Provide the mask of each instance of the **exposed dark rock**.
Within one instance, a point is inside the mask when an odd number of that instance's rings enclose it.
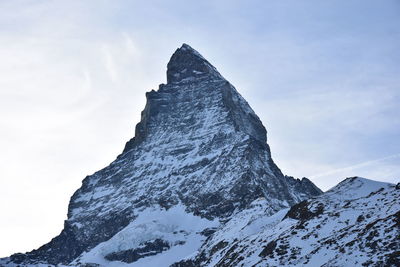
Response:
[[[400,266],[400,250],[392,253],[389,253],[385,255],[385,260],[382,266],[387,267],[396,267]]]
[[[202,235],[206,237],[210,236],[215,232],[218,230],[215,228],[207,228],[205,229],[201,232],[199,233]]]
[[[100,264],[92,263],[85,263],[83,264],[82,264],[78,267],[100,267]]]
[[[228,242],[220,241],[222,242],[220,242],[214,246],[211,250],[211,255],[212,255],[218,251],[224,248],[228,245]]]
[[[167,84],[161,84],[158,90],[146,93],[147,104],[141,114],[141,119],[135,129],[135,137],[127,142],[121,155],[107,167],[87,177],[82,181],[82,185],[72,196],[68,208],[68,218],[60,235],[38,249],[25,254],[14,254],[10,259],[21,264],[45,262],[51,264],[67,264],[78,258],[81,254],[110,239],[138,217],[143,210],[150,207],[168,210],[182,204],[186,212],[211,220],[228,221],[235,212],[247,209],[256,199],[265,198],[271,211],[276,211],[322,193],[309,179],[298,180],[288,176],[284,176],[272,159],[267,139],[267,132],[261,121],[248,104],[232,85],[222,77],[216,69],[196,51],[185,43],[173,55],[167,66]],[[134,249],[106,256],[110,259],[131,261],[137,258],[139,252]],[[204,231],[204,235],[212,236],[212,231]],[[242,255],[237,254],[235,258],[236,262]],[[226,263],[233,264],[234,260]],[[159,253],[160,249],[154,251]]]
[[[357,217],[357,222],[361,222],[365,220],[365,217],[362,215],[361,215]]]
[[[316,210],[315,211],[311,211],[308,207],[309,203],[308,201],[303,201],[291,207],[284,219],[286,218],[290,218],[295,219],[302,221],[306,221],[311,219],[323,213],[324,209],[323,203],[319,203]]]
[[[272,241],[267,244],[259,255],[261,257],[267,257],[272,256],[274,251],[277,246],[277,242],[276,241]]]
[[[109,254],[105,256],[106,259],[110,261],[120,261],[128,263],[131,263],[136,261],[142,258],[150,256],[155,255],[169,249],[170,247],[169,243],[165,241],[160,239],[157,239],[151,242],[146,242],[135,249],[120,251],[112,253]]]
[[[205,59],[196,51],[187,44],[183,44],[181,48],[177,49],[171,58],[167,66],[167,83],[175,83],[180,82],[188,78],[200,78],[205,76],[209,79],[217,78],[221,78],[221,77],[217,70]]]
[[[57,264],[61,263],[66,264],[77,257],[86,249],[93,247],[99,243],[107,240],[127,225],[131,219],[128,215],[121,213],[123,214],[114,214],[110,219],[94,221],[92,225],[94,229],[95,234],[90,237],[92,238],[83,240],[79,235],[79,229],[73,226],[66,220],[64,224],[64,228],[61,233],[61,234],[54,238],[48,243],[36,250],[23,254],[19,253],[11,255],[11,260],[17,263],[22,263],[27,262],[32,263],[45,261],[51,264]]]

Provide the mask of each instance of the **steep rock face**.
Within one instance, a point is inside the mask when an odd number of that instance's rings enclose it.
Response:
[[[79,265],[83,259],[88,262],[91,248],[109,252],[104,259],[115,259],[138,252],[137,247],[144,246],[153,247],[154,240],[165,246],[158,248],[159,252],[170,249],[174,244],[189,242],[187,238],[192,234],[215,227],[230,219],[232,215],[249,207],[256,199],[263,198],[268,215],[315,195],[321,194],[320,190],[307,179],[299,180],[283,175],[272,159],[267,141],[266,131],[259,118],[231,84],[222,77],[215,68],[196,51],[184,43],[173,55],[168,65],[167,76],[168,84],[161,84],[158,90],[146,93],[147,103],[135,131],[135,137],[127,143],[121,155],[107,167],[84,179],[81,187],[72,196],[68,209],[68,219],[61,234],[37,250],[24,254],[16,254],[10,257],[14,263],[35,263],[66,264],[79,258],[74,264]],[[175,212],[179,206],[180,214],[186,213],[185,218],[194,218],[204,226],[186,230],[188,234],[172,244],[165,245],[165,240],[161,239],[180,228],[159,220],[154,229],[162,230],[162,234],[132,243],[122,251],[108,250],[98,244],[111,239],[119,241],[118,236],[146,235],[136,230],[144,225],[135,223],[146,217],[142,214],[162,214],[163,210]]]

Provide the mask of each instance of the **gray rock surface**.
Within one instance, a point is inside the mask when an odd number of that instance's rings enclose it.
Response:
[[[220,229],[203,244],[199,253],[195,256],[175,264],[174,267],[186,267],[205,266],[212,267],[235,266],[333,266],[337,267],[360,266],[377,266],[393,267],[400,266],[400,190],[393,184],[379,182],[358,177],[354,177],[346,179],[330,190],[320,195],[301,202],[288,209],[284,209],[271,216],[265,216],[265,200],[256,200],[250,208],[239,213]]]
[[[135,131],[135,136],[126,145],[121,155],[107,167],[85,178],[81,187],[72,195],[68,209],[68,219],[61,234],[39,249],[23,254],[15,254],[10,257],[9,262],[27,264],[43,263],[52,264],[68,264],[105,241],[109,240],[139,218],[146,209],[157,207],[166,210],[182,205],[187,213],[211,221],[226,222],[236,213],[246,209],[257,199],[264,197],[268,215],[322,193],[309,179],[298,180],[284,175],[272,160],[265,129],[258,117],[234,87],[218,73],[216,69],[196,51],[185,44],[175,51],[168,64],[167,77],[167,84],[161,84],[158,90],[146,93],[147,102]],[[132,257],[123,252],[113,251],[108,259],[123,257],[137,260],[137,255]],[[141,251],[133,247],[123,251]],[[169,248],[166,244],[159,252]],[[141,244],[150,244],[150,239]]]

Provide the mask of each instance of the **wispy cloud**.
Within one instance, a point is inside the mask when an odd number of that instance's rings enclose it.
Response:
[[[124,40],[125,38],[125,47],[128,53],[133,57],[138,57],[140,55],[137,47],[134,42],[132,38],[128,33],[124,32],[122,33]]]
[[[117,66],[116,65],[112,54],[108,46],[107,45],[103,45],[102,48],[103,55],[104,57],[104,61],[105,67],[111,79],[114,83],[117,82],[118,78],[119,78]]]
[[[342,168],[335,169],[330,171],[310,176],[310,178],[315,179],[320,179],[330,175],[337,174],[345,172],[350,172],[367,167],[372,165],[375,164],[387,161],[394,159],[399,159],[400,157],[400,153],[396,154],[377,159],[367,161],[349,166]]]
[[[317,184],[323,188],[333,185],[344,176],[356,174],[388,181],[400,175],[397,153],[400,149],[400,116],[398,106],[400,99],[398,70],[400,66],[399,2],[395,0],[383,2],[358,0],[329,2],[316,0],[291,2],[287,1],[206,1],[189,3],[182,0],[162,1],[85,1],[18,0],[0,2],[0,148],[0,178],[0,209],[8,214],[7,220],[0,220],[0,235],[5,242],[0,242],[0,257],[18,251],[30,250],[46,242],[61,229],[70,194],[79,187],[84,176],[108,164],[121,150],[125,141],[131,138],[145,101],[144,92],[157,87],[158,83],[165,82],[165,66],[171,53],[183,42],[189,43],[208,59],[231,81],[250,103],[268,129],[273,157],[284,172],[296,176],[314,176]],[[389,155],[393,156],[370,160],[376,155]]]

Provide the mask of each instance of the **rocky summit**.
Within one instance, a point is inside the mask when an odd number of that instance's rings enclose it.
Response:
[[[135,136],[127,142],[123,151],[110,165],[84,179],[81,187],[72,195],[68,209],[68,217],[60,234],[38,249],[25,253],[18,253],[0,260],[0,266],[182,266],[302,266],[316,263],[326,266],[348,266],[345,259],[353,257],[350,252],[360,255],[357,262],[366,262],[366,256],[372,264],[396,262],[398,258],[398,224],[399,198],[394,197],[397,192],[392,185],[383,185],[384,190],[376,193],[373,189],[364,199],[358,200],[344,192],[355,184],[348,182],[329,192],[323,194],[308,178],[298,179],[283,175],[272,159],[267,140],[267,132],[259,118],[235,88],[202,56],[187,44],[183,44],[172,56],[167,66],[167,84],[161,84],[157,90],[146,93],[147,102],[135,131]],[[377,257],[372,257],[368,246],[364,244],[365,250],[358,249],[359,240],[348,246],[346,235],[353,238],[355,231],[364,231],[358,238],[362,240],[369,237],[370,232],[375,230],[373,240]],[[379,199],[392,196],[388,201],[377,201],[369,210],[364,206],[369,201],[366,197]],[[362,221],[356,226],[348,212],[359,209],[357,215]],[[390,202],[391,206],[379,213],[373,211]],[[382,234],[390,232],[391,237],[385,244],[382,240]],[[390,256],[386,257],[386,247],[390,247]],[[326,251],[330,251],[328,256],[320,256]],[[328,239],[340,234],[335,241]],[[368,218],[369,212],[375,213]]]

